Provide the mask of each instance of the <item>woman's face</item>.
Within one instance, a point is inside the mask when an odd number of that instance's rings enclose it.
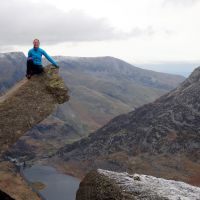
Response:
[[[40,43],[39,40],[34,40],[33,42],[34,48],[39,48]]]

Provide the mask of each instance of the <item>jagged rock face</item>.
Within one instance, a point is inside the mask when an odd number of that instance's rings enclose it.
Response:
[[[68,90],[64,84],[64,82],[58,75],[53,67],[49,66],[45,68],[45,73],[41,75],[37,75],[33,76],[30,80],[22,80],[11,92],[0,98],[0,154],[7,149],[10,145],[14,144],[17,140],[21,136],[32,127],[37,124],[43,120],[49,115],[51,114],[56,104],[63,103],[69,99]]]
[[[196,200],[200,199],[200,188],[192,186],[188,184],[181,182],[171,180],[167,180],[159,178],[156,178],[152,176],[142,175],[137,174],[131,175],[127,173],[118,173],[99,169],[91,172],[86,175],[86,176],[80,184],[79,190],[77,191],[76,200],[122,200],[174,200],[180,199],[183,200]]]
[[[87,138],[81,140],[71,145],[67,145],[58,152],[59,157],[67,162],[74,161],[84,163],[84,165],[90,168],[102,167],[106,169],[117,170],[124,170],[135,171],[135,158],[139,157],[141,161],[145,159],[148,164],[153,161],[152,165],[155,172],[163,175],[166,171],[170,174],[169,167],[172,167],[175,172],[178,172],[181,168],[183,174],[186,169],[188,176],[195,175],[191,166],[180,166],[185,157],[194,163],[200,164],[200,94],[200,66],[192,73],[190,77],[183,82],[179,87],[158,99],[154,102],[143,106],[130,113],[116,117],[103,127],[97,131],[93,133]],[[147,169],[147,173],[153,173],[150,169],[144,167],[144,161],[138,167],[140,171],[143,167],[144,173]],[[162,156],[162,169],[159,165],[158,162],[154,163],[159,156]],[[173,158],[173,160],[168,160],[168,158]]]

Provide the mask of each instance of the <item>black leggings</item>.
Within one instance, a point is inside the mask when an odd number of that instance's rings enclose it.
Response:
[[[44,72],[43,67],[42,65],[36,65],[34,64],[32,59],[28,60],[27,61],[27,75],[31,75],[43,73]]]

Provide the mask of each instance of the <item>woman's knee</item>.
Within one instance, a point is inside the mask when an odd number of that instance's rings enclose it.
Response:
[[[33,59],[31,57],[27,59],[27,65],[32,65],[33,63]]]

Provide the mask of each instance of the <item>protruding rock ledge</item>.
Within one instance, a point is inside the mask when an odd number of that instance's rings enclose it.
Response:
[[[44,120],[47,116],[51,114],[56,104],[60,104],[65,102],[69,100],[68,89],[65,85],[63,80],[58,74],[58,69],[50,65],[45,68],[45,73],[41,75],[36,75],[32,76],[30,80],[23,80],[19,83],[9,92],[4,96],[0,98],[0,154],[2,154],[8,147],[16,142],[18,138],[35,125]]]
[[[120,173],[104,170],[99,169],[88,173],[80,184],[79,190],[77,191],[77,195],[76,200],[145,200],[200,200],[200,187],[195,187],[185,183],[172,180],[166,180],[161,178],[157,178],[152,176],[135,174],[131,175],[127,173]]]

